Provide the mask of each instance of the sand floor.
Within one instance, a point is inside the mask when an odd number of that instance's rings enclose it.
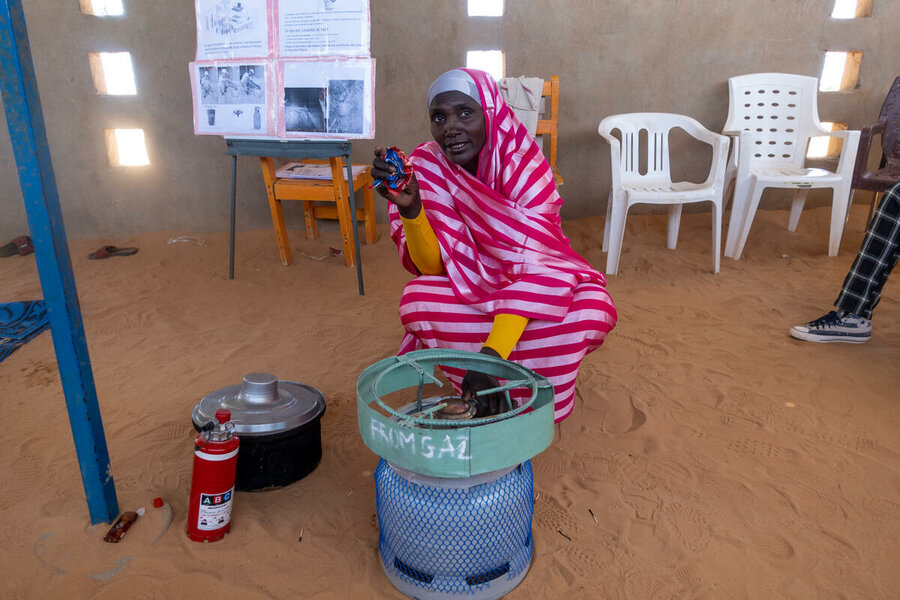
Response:
[[[355,380],[365,367],[394,353],[401,337],[396,304],[407,276],[382,225],[379,243],[363,248],[366,296],[357,295],[355,273],[338,257],[315,261],[301,255],[321,256],[340,243],[332,227],[318,241],[303,241],[302,229],[291,231],[294,265],[282,267],[270,229],[238,234],[236,280],[227,280],[227,234],[160,232],[119,239],[70,240],[72,261],[121,510],[148,509],[118,546],[101,541],[108,525],[90,525],[49,331],[0,363],[0,421],[3,425],[0,576],[3,599],[335,598],[403,598],[386,580],[378,557],[373,475],[377,459],[361,441],[356,423]],[[619,275],[608,280],[620,319],[605,345],[582,363],[575,411],[559,426],[552,446],[535,459],[534,561],[524,582],[507,597],[516,599],[581,598],[638,599],[705,598],[900,599],[900,282],[890,281],[874,319],[874,337],[867,345],[819,345],[792,340],[786,330],[828,311],[862,238],[867,206],[856,205],[838,257],[826,257],[829,209],[806,210],[796,233],[786,232],[786,211],[760,211],[741,261],[723,258],[721,273],[711,274],[708,214],[685,214],[679,248],[666,250],[664,215],[630,216]],[[321,464],[310,476],[283,489],[236,496],[232,533],[214,545],[191,542],[184,533],[192,456],[191,408],[207,393],[238,382],[251,371],[265,371],[319,388],[327,398]],[[42,298],[33,257],[0,259],[0,302]],[[602,217],[564,223],[576,249],[602,270]],[[136,256],[88,261],[88,252],[107,244],[141,247]],[[186,234],[207,242],[167,244],[167,240]],[[172,508],[153,509],[150,502],[159,495]]]

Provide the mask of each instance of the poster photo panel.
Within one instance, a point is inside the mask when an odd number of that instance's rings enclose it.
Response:
[[[280,58],[338,57],[370,57],[370,11],[369,0],[274,0],[276,9],[274,20],[277,40],[277,53]]]
[[[275,71],[271,62],[262,60],[244,60],[240,61],[201,61],[190,63],[194,110],[194,134],[221,135],[250,135],[265,136],[274,135],[276,129],[275,106]]]
[[[269,58],[275,56],[274,0],[195,0],[197,39],[196,61],[254,58]]]
[[[303,138],[370,139],[374,137],[374,85],[375,59],[351,59],[319,60],[309,59],[277,61],[278,83],[276,92],[278,121],[277,132],[280,137]]]

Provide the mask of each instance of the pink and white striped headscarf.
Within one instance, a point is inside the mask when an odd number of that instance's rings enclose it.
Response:
[[[567,314],[575,286],[589,281],[605,286],[605,278],[575,252],[561,229],[559,211],[562,201],[557,191],[551,170],[537,143],[503,100],[492,77],[483,71],[464,69],[476,83],[485,120],[486,140],[479,154],[477,176],[450,162],[434,140],[420,145],[410,156],[419,183],[422,202],[429,221],[438,239],[445,268],[456,296],[463,302],[491,315],[506,313],[559,322]],[[403,265],[414,274],[419,274],[407,252],[401,220],[395,206],[390,205],[391,234],[398,247]]]

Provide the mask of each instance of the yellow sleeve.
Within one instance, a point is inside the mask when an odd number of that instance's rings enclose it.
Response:
[[[527,317],[513,314],[497,314],[494,319],[491,331],[484,345],[489,347],[497,352],[502,358],[507,359],[520,338],[529,320]]]
[[[444,273],[444,267],[437,238],[427,218],[423,208],[413,220],[401,216],[402,225],[411,259],[422,274],[427,275],[436,275]]]

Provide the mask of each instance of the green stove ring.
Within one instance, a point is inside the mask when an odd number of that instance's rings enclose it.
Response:
[[[553,437],[554,393],[552,385],[546,378],[518,364],[484,354],[456,350],[428,349],[388,358],[371,365],[360,374],[357,384],[359,430],[365,443],[374,452],[389,462],[414,472],[433,477],[462,478],[510,467],[530,459],[548,447]],[[461,421],[433,419],[430,415],[414,416],[401,413],[385,404],[380,397],[410,387],[417,386],[417,402],[421,403],[425,380],[441,385],[433,370],[439,365],[466,370],[474,369],[509,381],[500,388],[508,396],[509,387],[526,387],[531,389],[531,396],[519,407],[498,415]],[[376,410],[373,403],[390,415],[386,416]]]

